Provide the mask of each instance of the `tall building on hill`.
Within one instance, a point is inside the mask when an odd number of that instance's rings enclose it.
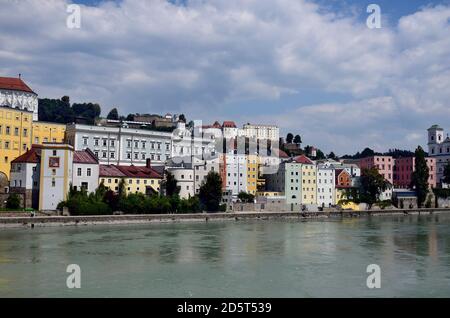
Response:
[[[38,95],[23,81],[20,76],[18,78],[6,77],[0,77],[0,106],[3,106],[27,111],[32,113],[32,120],[37,121],[38,119]]]

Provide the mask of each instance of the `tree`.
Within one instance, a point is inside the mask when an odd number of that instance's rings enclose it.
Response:
[[[315,159],[318,160],[326,159],[325,154],[319,149],[317,149],[316,154],[316,155]]]
[[[165,189],[166,196],[169,196],[178,195],[180,191],[180,187],[177,184],[177,182],[175,178],[171,172],[167,171],[166,175],[166,179],[163,184],[163,185]]]
[[[238,198],[241,202],[246,203],[253,203],[255,198],[256,197],[252,194],[241,191],[238,195]]]
[[[21,205],[21,201],[19,196],[17,194],[13,193],[9,195],[6,202],[6,208],[11,209],[19,209]]]
[[[288,133],[286,138],[286,142],[288,143],[292,143],[294,137],[292,133]]]
[[[384,178],[379,172],[376,167],[373,167],[369,169],[363,169],[362,174],[360,179],[361,185],[359,200],[368,204],[369,210],[373,204],[377,202],[381,193],[387,189],[388,185],[387,181]]]
[[[302,143],[302,139],[301,139],[300,135],[297,134],[297,136],[296,134],[293,140],[294,143],[298,145]]]
[[[210,171],[207,176],[205,181],[200,188],[199,195],[200,201],[205,207],[207,211],[218,211],[222,200],[222,181],[220,175],[216,172]]]
[[[119,118],[119,116],[117,108],[113,108],[109,113],[108,112],[107,119],[116,120],[120,119]]]
[[[425,157],[425,153],[419,145],[415,151],[415,169],[412,175],[411,186],[416,192],[417,198],[418,207],[422,207],[422,205],[425,201],[429,190],[428,177],[429,179],[429,169],[427,165]]]
[[[327,158],[329,159],[333,159],[333,160],[337,159],[336,154],[335,156],[334,152],[331,151],[328,155]]]
[[[443,177],[442,181],[446,184],[450,184],[450,161],[444,168]]]
[[[186,123],[186,118],[184,114],[181,114],[179,117],[179,121]]]

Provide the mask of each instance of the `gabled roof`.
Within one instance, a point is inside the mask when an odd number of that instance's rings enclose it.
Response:
[[[40,157],[42,146],[40,145],[32,145],[32,148],[20,156],[15,159],[10,162],[12,163],[39,163],[40,161]]]
[[[155,170],[154,169],[143,166],[137,166],[132,165],[128,166],[116,166],[122,173],[128,177],[135,178],[155,178],[162,179],[163,177]]]
[[[125,177],[126,175],[119,170],[115,165],[100,165],[99,174],[100,177]]]
[[[293,158],[293,161],[297,163],[308,164],[313,164],[313,161],[306,156],[304,155],[300,155],[298,156]]]
[[[279,149],[278,151],[279,153],[279,158],[289,158],[289,157],[286,152],[282,151],[284,150]]]
[[[21,91],[36,94],[28,85],[23,82],[21,78],[1,77],[0,78],[0,89],[3,89]]]
[[[89,149],[84,150],[74,151],[73,159],[73,163],[90,164],[98,164],[99,162],[97,158],[93,152]]]

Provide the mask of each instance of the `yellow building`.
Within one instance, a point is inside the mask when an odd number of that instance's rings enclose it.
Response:
[[[257,190],[259,171],[259,157],[256,155],[248,155],[247,158],[247,193],[249,193],[255,195]]]
[[[32,144],[42,144],[45,142],[63,142],[65,134],[66,126],[63,124],[40,122],[32,122],[33,112],[6,107],[0,107],[0,172],[5,174],[9,180],[10,172],[10,162],[30,149]]]
[[[316,175],[317,171],[316,166],[310,159],[305,156],[300,156],[295,159],[297,163],[301,163],[301,180],[302,185],[301,198],[301,204],[317,204],[317,198],[316,196],[317,192]]]
[[[64,124],[53,123],[45,122],[33,122],[32,127],[33,127],[32,132],[32,138],[31,140],[33,144],[41,144],[45,142],[64,142],[66,129],[66,125]]]
[[[100,165],[99,182],[108,188],[116,192],[119,191],[119,185],[122,179],[125,181],[125,194],[134,193],[141,193],[149,195],[161,192],[160,191],[161,182],[163,178],[159,173],[150,167],[144,166],[136,166]]]
[[[31,148],[31,136],[33,112],[26,111],[5,107],[0,107],[0,151],[1,155],[0,162],[0,172],[5,174],[9,181],[10,169],[10,162],[24,153]]]

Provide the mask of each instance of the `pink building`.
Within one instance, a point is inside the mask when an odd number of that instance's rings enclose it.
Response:
[[[385,178],[385,180],[393,184],[393,177],[394,159],[390,156],[372,156],[370,157],[362,158],[359,162],[359,166],[361,169],[369,169],[373,167],[376,167],[381,175]]]
[[[394,172],[394,186],[401,188],[409,188],[414,170],[415,170],[415,157],[405,157],[401,158],[395,159]],[[428,182],[431,188],[436,187],[436,159],[431,157],[426,158],[427,165],[429,169],[429,177]]]

